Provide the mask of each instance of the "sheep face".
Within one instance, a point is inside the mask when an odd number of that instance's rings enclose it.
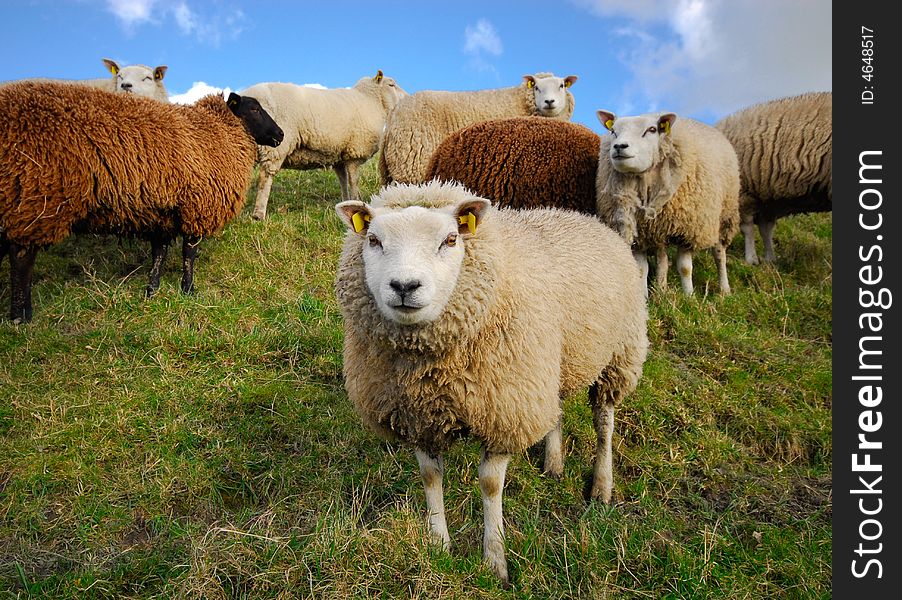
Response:
[[[232,92],[227,101],[227,105],[233,114],[242,120],[247,131],[258,145],[277,147],[285,137],[283,131],[263,108],[257,100],[248,96],[241,96]]]
[[[600,121],[611,133],[614,139],[610,145],[609,155],[613,168],[619,172],[631,174],[643,173],[658,163],[662,155],[661,146],[665,137],[670,136],[671,126],[677,117],[672,113],[660,113],[618,118],[611,112],[600,110],[596,113]]]
[[[352,231],[363,237],[362,252],[366,284],[380,312],[386,319],[402,325],[415,325],[434,321],[442,314],[455,288],[463,261],[467,239],[472,235],[490,204],[486,199],[474,198],[451,206],[429,209],[419,206],[411,206],[401,209],[371,207],[359,201],[347,201],[336,205],[336,211]]]
[[[147,97],[154,97],[163,84],[163,79],[167,70],[167,66],[159,66],[153,69],[143,65],[132,65],[121,68],[116,62],[109,59],[103,59],[105,64],[114,77],[116,91],[122,93],[129,93]]]
[[[386,107],[390,110],[394,108],[402,98],[408,95],[406,91],[401,88],[396,82],[394,78],[388,77],[381,77],[381,70],[377,76],[381,79],[376,83],[380,83],[383,89],[383,101]]]
[[[572,75],[565,78],[551,76],[538,78],[528,74],[524,79],[526,86],[534,91],[534,98],[537,114],[546,117],[558,117],[566,113],[569,102],[567,90],[578,78]]]

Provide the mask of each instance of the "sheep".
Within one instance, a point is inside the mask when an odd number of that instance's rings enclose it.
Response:
[[[668,260],[665,245],[676,244],[678,248],[676,261],[684,294],[692,295],[692,252],[711,247],[717,266],[721,294],[730,294],[726,263],[726,249],[738,230],[739,175],[736,155],[727,139],[713,127],[685,118],[677,121],[675,114],[666,112],[618,118],[610,111],[598,110],[597,117],[610,132],[601,142],[596,189],[597,210],[600,219],[614,227],[632,247],[644,279],[649,271],[645,252],[654,248],[657,256],[656,282],[659,288],[666,286]]]
[[[381,436],[414,447],[425,489],[431,539],[447,550],[450,540],[443,507],[441,454],[458,438],[469,435],[481,441],[484,448],[478,474],[484,509],[484,560],[503,582],[509,581],[503,546],[501,499],[508,459],[545,437],[545,473],[556,478],[562,474],[561,398],[588,385],[598,441],[591,498],[610,503],[613,483],[611,450],[614,408],[637,384],[647,352],[646,309],[637,267],[626,244],[613,231],[592,217],[558,209],[524,210],[499,209],[455,183],[431,182],[422,185],[394,184],[382,189],[370,202],[344,201],[335,209],[348,228],[337,272],[336,292],[344,322],[344,377],[348,395],[365,424]]]
[[[746,262],[752,264],[759,262],[755,247],[754,226],[758,226],[764,245],[764,261],[773,262],[776,258],[773,246],[773,232],[777,218],[799,213],[832,211],[832,92],[820,92],[779,99],[755,105],[731,114],[714,125],[732,144],[738,157],[741,186],[739,205],[741,227],[744,237]]]
[[[363,77],[351,88],[324,90],[287,83],[263,83],[252,86],[241,92],[246,96],[255,98],[279,122],[286,134],[285,141],[275,149],[260,147],[257,191],[253,216],[257,219],[265,219],[269,195],[274,175],[283,167],[302,170],[332,166],[338,175],[342,200],[359,199],[358,181],[358,168],[379,150],[387,115],[406,93],[391,76],[386,78],[380,69],[374,77]]]
[[[382,185],[392,182],[419,183],[426,181],[426,170],[433,151],[450,134],[465,127],[482,121],[510,117],[535,115],[569,121],[573,112],[575,101],[569,89],[578,78],[572,75],[560,79],[547,72],[524,76],[521,86],[466,92],[420,91],[402,100],[389,117],[379,164]]]
[[[517,208],[558,207],[594,215],[596,211],[595,188],[599,158],[600,136],[582,125],[539,117],[516,117],[482,122],[457,131],[442,142],[433,154],[426,172],[426,180],[458,181],[477,194],[491,199],[499,205]]]
[[[173,236],[184,236],[182,292],[193,291],[193,265],[200,239],[217,232],[241,209],[257,153],[256,144],[278,145],[284,135],[256,100],[231,94],[227,100],[212,94],[192,106],[164,104],[151,99],[62,84],[27,82],[0,88],[0,228],[10,260],[11,292],[10,319],[17,323],[31,320],[31,276],[37,249],[57,243],[73,232],[113,233],[150,239],[153,259],[147,293],[151,296],[159,285],[162,264]]]
[[[120,67],[117,62],[104,57],[103,62],[112,75],[112,78],[102,78],[79,80],[55,79],[39,78],[0,82],[0,87],[16,83],[20,83],[28,81],[37,82],[51,82],[63,84],[88,86],[111,92],[131,93],[137,95],[156,99],[162,102],[169,102],[168,93],[163,83],[163,79],[168,68],[167,66],[159,66],[152,68],[145,65],[132,65]]]

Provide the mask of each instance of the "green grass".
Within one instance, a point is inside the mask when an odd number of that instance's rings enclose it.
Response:
[[[729,251],[732,297],[718,297],[714,263],[708,254],[695,258],[696,297],[683,298],[673,272],[670,289],[652,296],[649,325],[652,348],[639,389],[618,409],[615,439],[615,502],[610,508],[586,502],[595,439],[584,394],[565,403],[565,475],[559,483],[540,476],[541,452],[534,448],[511,461],[504,500],[512,589],[504,591],[481,564],[481,504],[477,481],[478,445],[463,442],[446,457],[445,491],[452,550],[444,554],[426,543],[424,498],[413,453],[383,443],[361,426],[343,391],[341,376],[341,321],[332,286],[343,230],[332,209],[340,194],[331,171],[281,172],[276,179],[266,222],[252,221],[250,207],[217,238],[204,241],[197,264],[196,296],[179,294],[179,254],[173,251],[157,297],[143,300],[149,249],[142,243],[90,237],[73,238],[38,255],[34,289],[35,321],[23,327],[0,321],[0,598],[372,598],[825,598],[831,596],[831,215],[786,218],[777,224],[778,264],[753,268],[743,263],[740,237]],[[0,307],[9,306],[8,263],[0,267]],[[364,171],[362,191],[373,193],[379,181],[372,163]]]

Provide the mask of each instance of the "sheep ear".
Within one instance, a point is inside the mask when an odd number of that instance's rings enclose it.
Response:
[[[475,234],[478,226],[481,222],[486,211],[491,205],[490,201],[482,198],[473,198],[463,202],[456,208],[455,213],[458,224],[458,232],[461,234]]]
[[[227,100],[227,104],[230,109],[236,109],[241,103],[241,96],[233,92],[229,96]]]
[[[372,217],[369,207],[364,202],[355,200],[341,202],[335,205],[336,212],[349,229],[360,235],[365,235]]]
[[[535,78],[531,75],[524,75],[523,79],[528,89],[532,89],[535,85],[536,83]]]
[[[104,64],[111,73],[111,74],[116,75],[120,70],[119,65],[114,61],[107,58],[102,59]]]
[[[162,81],[166,72],[168,67],[164,65],[160,65],[154,69],[154,81]]]
[[[381,83],[383,79],[383,73],[380,68],[380,70],[377,70],[377,73],[375,77],[374,76],[374,81],[377,83]]]
[[[676,115],[672,113],[667,113],[660,116],[658,122],[658,127],[659,131],[662,130],[668,135],[671,133],[671,129],[672,125],[676,119]]]
[[[577,81],[578,77],[574,75],[569,75],[571,76],[567,76],[564,80],[564,86],[567,88],[571,87],[576,81]]]
[[[616,119],[616,115],[611,112],[603,110],[598,110],[596,114],[599,120],[609,131],[613,131],[613,126]]]

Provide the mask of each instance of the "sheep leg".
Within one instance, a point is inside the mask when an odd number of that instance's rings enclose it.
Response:
[[[663,290],[667,288],[667,279],[669,264],[669,260],[666,246],[659,246],[656,250],[656,288],[659,290]]]
[[[346,163],[347,177],[347,181],[349,197],[346,199],[353,200],[360,200],[360,195],[358,187],[358,176],[359,178],[358,169],[362,163],[351,161]]]
[[[612,401],[599,399],[599,383],[594,383],[589,390],[589,399],[593,412],[593,423],[595,428],[597,439],[596,458],[594,468],[591,500],[600,500],[607,504],[611,502],[613,486],[612,443],[614,416],[614,405]]]
[[[201,239],[199,236],[189,236],[187,235],[183,237],[183,248],[182,252],[183,260],[183,269],[181,287],[183,294],[190,294],[194,292],[194,264]]]
[[[744,237],[745,259],[748,264],[758,264],[759,260],[756,252],[755,243],[755,234],[754,215],[747,213],[742,213],[740,227]]]
[[[159,288],[163,265],[167,255],[171,239],[160,236],[155,236],[151,238],[152,263],[149,278],[149,282],[146,288],[146,298],[152,297]]]
[[[0,265],[3,259],[6,255],[9,249],[9,241],[4,237],[0,237]]]
[[[769,220],[762,220],[758,225],[764,244],[764,262],[774,262],[776,259],[773,243],[773,235],[776,219],[771,219]]]
[[[341,191],[341,200],[350,200],[349,183],[348,163],[341,162],[333,165],[333,170],[335,171],[338,178]]]
[[[443,549],[448,550],[450,546],[450,538],[447,527],[444,507],[442,483],[443,473],[443,461],[440,455],[426,452],[417,448],[415,452],[419,465],[424,487],[428,513],[430,536],[433,542],[441,545]]]
[[[726,246],[720,243],[712,248],[712,254],[717,265],[720,289],[721,295],[728,295],[732,292],[729,284],[727,270],[727,259]]]
[[[497,454],[484,449],[479,469],[479,483],[482,495],[484,514],[484,561],[506,586],[509,581],[504,546],[504,530],[502,508],[502,495],[506,471],[510,458],[510,454]]]
[[[687,295],[693,295],[692,270],[692,249],[684,247],[679,247],[677,252],[676,263],[680,278],[683,291]]]
[[[648,297],[648,276],[649,270],[647,258],[645,252],[639,251],[633,251],[633,256],[639,268],[646,300]]]
[[[562,475],[563,471],[562,432],[562,419],[559,418],[554,427],[545,435],[545,448],[544,471],[546,475],[555,479],[560,479]]]
[[[270,171],[261,165],[258,172],[256,197],[254,211],[252,217],[257,220],[263,220],[266,216],[268,201],[275,173]]]
[[[10,304],[10,319],[15,324],[30,322],[33,314],[32,303],[32,285],[33,269],[38,247],[34,246],[24,246],[11,242],[8,249],[10,262],[11,299]]]

